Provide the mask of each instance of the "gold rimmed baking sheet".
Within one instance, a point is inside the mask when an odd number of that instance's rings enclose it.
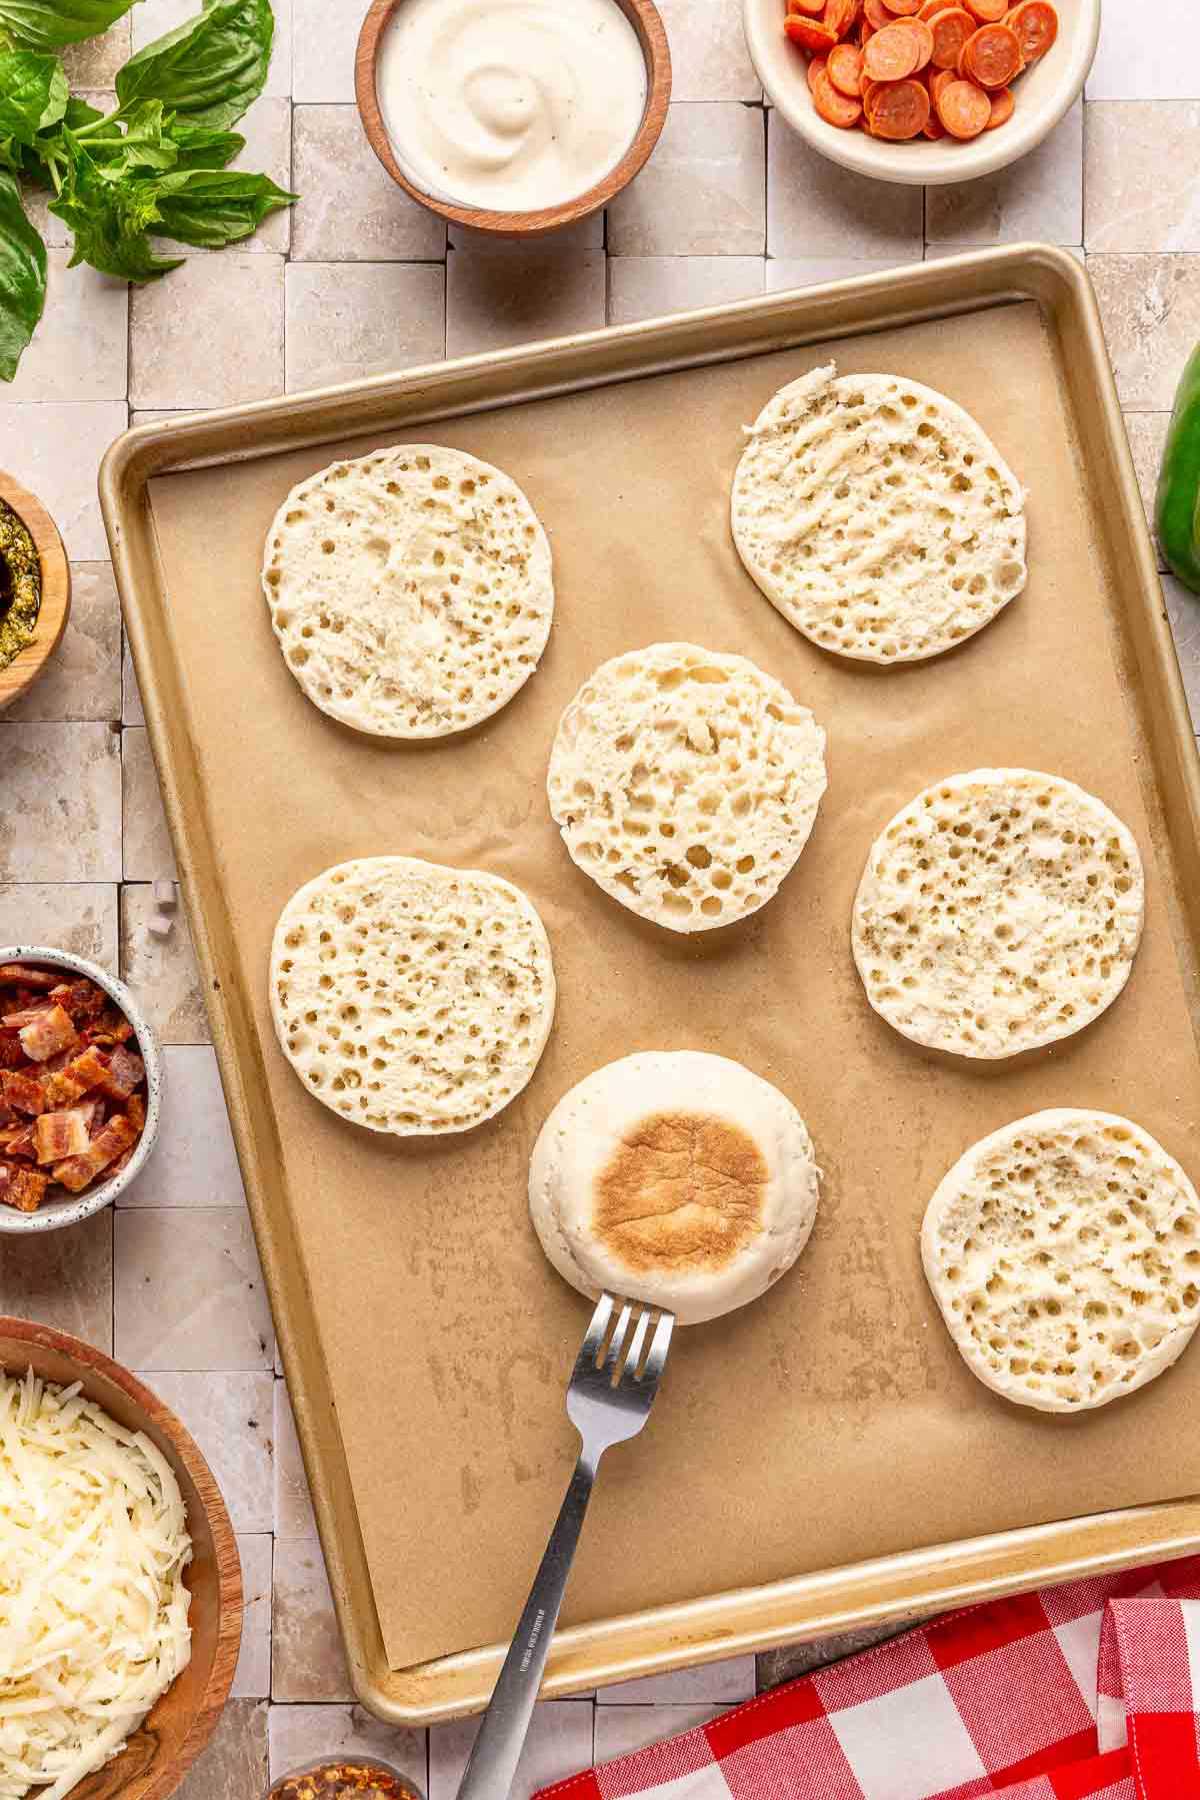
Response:
[[[1130,1113],[1200,1176],[1200,1080],[1193,992],[1200,918],[1197,758],[1089,284],[1069,255],[1028,247],[967,258],[135,431],[109,453],[101,493],[248,1191],[356,1687],[369,1706],[395,1720],[435,1719],[480,1705],[558,1504],[574,1450],[562,1390],[589,1309],[544,1263],[525,1211],[526,1159],[541,1121],[559,1094],[594,1066],[635,1049],[690,1046],[734,1056],[784,1089],[806,1115],[826,1177],[817,1229],[801,1264],[756,1306],[681,1336],[649,1432],[607,1460],[549,1670],[552,1693],[1188,1546],[1200,1535],[1200,1449],[1183,1425],[1200,1401],[1200,1350],[1142,1393],[1091,1416],[1053,1419],[1002,1403],[972,1380],[944,1333],[920,1272],[916,1229],[932,1187],[970,1141],[1044,1105],[1081,1104]],[[258,582],[263,536],[290,485],[333,459],[409,436],[458,445],[502,466],[523,485],[552,537],[559,600],[543,666],[510,706],[476,733],[430,745],[388,745],[346,732],[307,703],[279,657]],[[869,1011],[848,952],[849,905],[871,838],[902,802],[940,775],[984,764],[1040,767],[1067,775],[1109,802],[1134,829],[1148,862],[1148,929],[1126,994],[1091,1030],[1011,1067],[949,1062],[910,1046]],[[996,622],[949,657],[883,672],[828,657],[790,630],[743,573],[728,536],[727,496],[746,421],[818,356],[927,381],[973,411],[1030,491],[1030,586]],[[298,885],[331,862],[384,851],[491,869],[521,884],[543,913],[561,986],[557,1024],[534,1081],[498,1119],[459,1140],[391,1142],[347,1125],[308,1097],[276,1049],[265,968],[276,914]],[[812,707],[829,732],[830,786],[808,849],[776,900],[742,926],[689,938],[659,931],[611,902],[565,857],[544,803],[545,758],[558,713],[599,660],[665,637],[747,653]]]

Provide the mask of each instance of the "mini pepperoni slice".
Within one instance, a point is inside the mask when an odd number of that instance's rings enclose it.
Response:
[[[823,14],[825,6],[825,0],[788,0],[787,12],[800,12],[818,18]]]
[[[1015,108],[1015,99],[1011,89],[1006,87],[990,94],[991,116],[984,130],[993,130],[1007,123],[1013,115]]]
[[[884,0],[884,4],[891,13],[898,16],[911,16],[920,13],[923,0]]]
[[[845,37],[856,21],[860,10],[860,0],[826,0],[822,22],[841,39]]]
[[[933,39],[932,63],[939,69],[956,69],[963,46],[978,28],[975,19],[962,6],[945,4],[931,19],[927,20]]]
[[[920,136],[929,117],[931,104],[928,91],[920,81],[909,78],[880,84],[872,93],[869,116],[870,129],[875,136],[890,141],[904,141]]]
[[[825,55],[836,46],[839,39],[820,22],[794,13],[789,13],[785,19],[785,33],[791,40],[817,55]]]
[[[948,133],[958,139],[967,140],[977,137],[988,127],[991,115],[991,102],[987,93],[970,80],[955,79],[942,87],[938,100],[938,114]]]
[[[923,135],[927,138],[935,141],[944,137],[946,133],[944,128],[936,111],[931,107],[930,114],[923,129]]]
[[[887,25],[872,36],[864,52],[864,67],[867,74],[880,81],[896,81],[909,77],[928,62],[932,53],[933,38],[929,27],[921,22],[909,19]]]
[[[912,19],[907,22],[908,29],[918,38],[920,60],[918,64],[918,71],[926,68],[932,60],[933,44],[933,35],[930,26],[925,22],[916,19]]]
[[[882,0],[864,0],[863,7],[863,17],[874,32],[882,29],[894,22],[894,16],[887,9]]]
[[[955,0],[925,0],[916,17],[929,23],[936,14],[953,4]]]
[[[851,129],[859,123],[862,115],[861,103],[842,94],[833,86],[826,71],[821,70],[813,80],[812,89],[815,108],[819,116],[827,122],[842,129]]]
[[[1059,23],[1056,7],[1047,0],[1022,0],[1008,15],[1006,22],[1017,37],[1023,59],[1026,63],[1038,60],[1052,47],[1058,35]]]
[[[980,23],[996,23],[1003,20],[1008,10],[1009,0],[963,0],[966,7]]]
[[[937,107],[941,94],[945,87],[958,78],[955,69],[938,69],[930,76],[929,83],[931,95],[935,108]]]
[[[1022,57],[1019,43],[1015,33],[1004,24],[983,26],[970,37],[963,48],[961,65],[966,76],[988,90],[1006,87],[1022,69]]]
[[[852,44],[842,42],[831,52],[828,61],[828,76],[833,85],[840,93],[854,99],[861,99],[863,66],[862,52]]]
[[[816,55],[809,61],[807,72],[807,83],[811,92],[814,88],[815,76],[827,68],[827,57]]]

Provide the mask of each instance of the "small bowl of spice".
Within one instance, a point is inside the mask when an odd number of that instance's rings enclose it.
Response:
[[[0,471],[0,711],[18,699],[38,676],[60,641],[70,611],[70,567],[55,524],[39,501],[11,478]]]
[[[271,1785],[265,1800],[423,1800],[420,1791],[394,1767],[372,1759],[332,1759],[309,1765],[282,1777]]]
[[[154,1033],[129,989],[98,966],[68,952],[36,947],[0,947],[0,1234],[41,1232],[76,1223],[108,1205],[141,1171],[156,1141],[162,1100],[162,1058]]]
[[[642,168],[660,137],[670,96],[671,64],[665,28],[652,0],[373,0],[361,28],[356,61],[356,92],[360,116],[373,151],[394,181],[420,203],[455,225],[508,237],[532,237],[568,225],[604,207]]]

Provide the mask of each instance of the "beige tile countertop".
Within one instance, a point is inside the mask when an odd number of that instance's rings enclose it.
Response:
[[[675,54],[675,98],[656,157],[607,214],[527,253],[453,235],[391,187],[365,145],[353,104],[352,53],[365,0],[274,0],[278,45],[267,90],[248,117],[246,159],[302,192],[302,202],[247,245],[221,254],[191,252],[186,268],[134,295],[52,251],[47,314],[15,384],[0,394],[0,464],[46,500],[63,530],[74,571],[73,621],[52,670],[0,724],[0,939],[57,942],[119,968],[155,1018],[172,1068],[162,1145],[146,1176],[112,1209],[71,1230],[6,1244],[0,1255],[0,1310],[28,1314],[83,1335],[133,1367],[181,1413],[212,1461],[239,1533],[249,1604],[233,1698],[210,1749],[180,1790],[185,1800],[254,1800],[271,1774],[324,1752],[372,1751],[391,1757],[435,1800],[452,1800],[474,1726],[393,1733],[352,1704],[185,927],[153,937],[151,882],[174,872],[95,497],[97,461],[131,416],[238,402],[436,358],[890,266],[962,248],[1040,237],[1084,254],[1100,299],[1136,461],[1150,491],[1177,375],[1200,330],[1200,11],[1193,0],[1158,0],[1153,33],[1144,30],[1145,0],[1106,0],[1102,43],[1085,100],[1025,163],[974,185],[928,192],[866,183],[815,157],[764,105],[742,42],[739,0],[660,0]],[[829,1645],[728,1664],[540,1706],[516,1794],[700,1720],[838,1649]],[[109,35],[69,57],[76,85],[103,91],[128,52],[196,11],[196,0],[145,0]],[[1165,593],[1196,715],[1200,719],[1200,603],[1168,580]]]

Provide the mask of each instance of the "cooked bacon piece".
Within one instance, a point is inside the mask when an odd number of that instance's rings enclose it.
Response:
[[[127,1106],[127,1115],[136,1128],[140,1136],[146,1124],[147,1111],[145,1097],[140,1093],[134,1093],[129,1098]]]
[[[35,1136],[33,1124],[23,1124],[0,1133],[0,1154],[8,1158],[25,1160],[31,1162],[35,1161]]]
[[[73,982],[62,983],[51,990],[50,999],[59,1003],[70,1016],[77,1026],[94,1021],[107,1009],[109,1002],[107,994],[95,982],[82,978]]]
[[[132,1149],[139,1135],[136,1127],[127,1115],[116,1115],[104,1128],[83,1153],[71,1157],[53,1167],[53,1178],[72,1192],[80,1192],[100,1173],[127,1151]]]
[[[35,1122],[34,1131],[37,1164],[56,1163],[88,1151],[90,1147],[89,1123],[80,1111],[66,1110],[42,1114]]]
[[[30,1213],[35,1212],[44,1198],[50,1177],[33,1168],[21,1168],[0,1163],[0,1203],[8,1205],[20,1211]]]
[[[59,974],[36,969],[25,965],[8,964],[0,966],[0,985],[10,986],[17,985],[32,989],[52,990],[59,984],[60,978]]]
[[[94,1046],[89,1046],[62,1069],[47,1076],[43,1084],[46,1103],[52,1107],[68,1106],[96,1088],[108,1071],[108,1058]]]
[[[5,1070],[0,1072],[0,1100],[18,1112],[28,1115],[38,1115],[46,1109],[47,1097],[40,1082],[19,1071]]]
[[[119,1011],[110,1006],[95,1022],[84,1027],[81,1035],[84,1041],[107,1047],[116,1044],[127,1043],[134,1035],[133,1028]]]
[[[26,1061],[17,1033],[0,1030],[0,1070],[21,1067]]]
[[[124,1102],[145,1078],[145,1066],[141,1058],[118,1045],[112,1051],[108,1069],[95,1085],[107,1097]]]
[[[18,1035],[27,1056],[33,1061],[41,1063],[65,1050],[71,1050],[78,1047],[79,1039],[71,1017],[56,1003],[36,1015],[20,1029]]]
[[[104,1103],[98,1099],[86,1099],[69,1109],[78,1113],[89,1133],[89,1137],[95,1135],[104,1122]]]
[[[49,1011],[48,1005],[44,1001],[39,1005],[0,1015],[0,1024],[7,1029],[17,1030],[37,1021]]]

